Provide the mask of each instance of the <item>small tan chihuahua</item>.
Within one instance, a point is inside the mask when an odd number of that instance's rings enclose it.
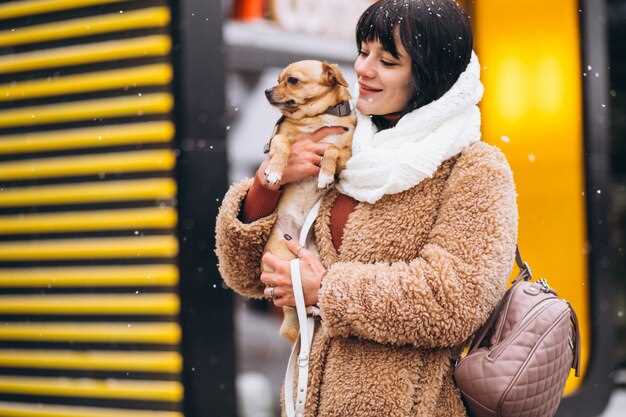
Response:
[[[279,73],[277,85],[265,91],[266,96],[270,103],[279,109],[283,115],[277,123],[273,134],[264,151],[269,152],[269,162],[264,173],[267,183],[279,184],[288,160],[292,144],[300,134],[313,132],[325,126],[340,126],[346,129],[345,133],[329,136],[322,141],[331,144],[324,153],[318,177],[286,185],[277,209],[277,220],[264,250],[288,261],[295,257],[284,243],[283,237],[286,233],[297,239],[307,214],[315,203],[334,182],[337,174],[342,170],[351,155],[352,138],[356,123],[356,115],[350,110],[348,85],[337,65],[313,60],[306,60],[291,64]],[[285,306],[283,323],[279,332],[294,343],[298,336],[298,322],[295,308]],[[307,248],[317,254],[317,250],[313,247]],[[273,272],[265,269],[262,272]]]

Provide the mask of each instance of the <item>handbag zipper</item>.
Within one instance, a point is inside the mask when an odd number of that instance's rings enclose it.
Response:
[[[515,294],[511,293],[508,298],[506,304],[503,309],[506,313],[504,318],[498,322],[498,326],[494,333],[495,337],[495,340],[499,340],[506,320],[506,316],[508,316],[508,308],[510,304],[511,300]],[[556,293],[549,286],[545,279],[539,279],[535,284],[539,286],[540,291],[553,294],[556,298]],[[514,291],[523,291],[522,286],[518,286]],[[546,300],[547,299],[543,299],[539,304]],[[525,315],[522,320],[527,316]],[[529,312],[527,315],[531,313]]]

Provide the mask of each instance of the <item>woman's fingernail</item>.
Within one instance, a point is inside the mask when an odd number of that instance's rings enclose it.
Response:
[[[292,240],[292,237],[288,234],[284,234],[284,239],[290,241],[288,240]]]

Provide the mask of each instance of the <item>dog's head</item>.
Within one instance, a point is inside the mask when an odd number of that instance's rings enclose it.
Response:
[[[322,113],[330,107],[350,98],[346,82],[338,66],[324,62],[312,60],[306,60],[290,64],[279,75],[277,85],[264,91],[270,104],[277,107],[286,117],[297,118],[314,116]]]

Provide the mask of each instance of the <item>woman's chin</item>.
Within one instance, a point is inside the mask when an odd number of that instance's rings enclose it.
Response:
[[[377,114],[376,111],[376,106],[372,102],[367,100],[367,99],[360,97],[357,101],[356,106],[357,110],[362,114],[368,116],[374,115]]]

